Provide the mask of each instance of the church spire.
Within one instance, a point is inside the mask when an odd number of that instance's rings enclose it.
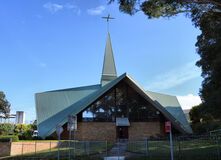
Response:
[[[117,73],[115,64],[113,52],[112,48],[110,35],[108,31],[107,37],[105,51],[103,65],[103,67],[101,79],[101,84],[102,86],[108,83],[117,77]]]

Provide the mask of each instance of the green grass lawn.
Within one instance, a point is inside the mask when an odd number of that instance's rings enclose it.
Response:
[[[182,160],[217,160],[218,158],[218,154],[221,154],[221,149],[214,140],[188,140],[179,142],[178,141],[174,142],[174,155],[175,159]],[[152,160],[169,160],[170,158],[170,146],[168,141],[148,141],[150,142],[146,143],[143,141],[138,141],[133,143],[129,143],[128,147],[128,151],[132,152],[141,153],[148,155],[149,159]]]
[[[208,139],[206,140],[192,139],[193,140],[174,141],[174,158],[175,160],[221,160],[221,158],[218,159],[218,154],[220,151],[220,157],[221,155],[221,146],[218,149],[217,141],[212,140]],[[105,156],[106,149],[110,149],[113,145],[113,143],[99,142],[84,142],[76,141],[74,144],[74,141],[70,143],[70,148],[69,146],[69,142],[65,141],[62,141],[59,150],[60,156],[62,160],[68,159],[69,153],[70,151],[72,158],[74,155],[76,159],[81,160],[100,160],[99,154],[104,154]],[[144,157],[131,158],[127,160],[170,160],[170,149],[169,142],[165,140],[166,141],[148,141],[148,144],[144,141],[137,141],[129,142],[127,150],[130,152],[139,153]],[[11,159],[21,159],[23,156],[23,159],[37,158],[40,159],[57,159],[58,153],[58,148],[53,148],[50,150],[46,150],[34,153],[22,155],[22,156],[11,157]],[[42,142],[41,140],[37,142]],[[48,141],[43,141],[46,142]]]

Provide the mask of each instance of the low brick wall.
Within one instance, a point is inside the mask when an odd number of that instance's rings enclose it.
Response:
[[[0,157],[7,156],[11,155],[10,154],[10,146],[11,146],[10,142],[0,142]]]
[[[39,152],[40,151],[49,150],[53,148],[56,148],[57,146],[57,142],[43,141],[37,141],[35,142],[12,142],[11,145],[11,150],[10,155],[19,155],[23,154]]]
[[[58,143],[53,141],[52,142],[48,141],[33,141],[29,142],[8,142],[0,143],[0,157],[7,156],[21,155],[24,154],[33,153],[51,149],[56,148]]]

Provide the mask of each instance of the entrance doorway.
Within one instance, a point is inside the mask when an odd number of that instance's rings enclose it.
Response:
[[[117,138],[118,139],[128,139],[128,127],[126,126],[117,126],[116,130],[117,134],[116,132]]]

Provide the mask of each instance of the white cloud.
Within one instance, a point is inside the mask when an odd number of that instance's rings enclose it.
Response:
[[[195,62],[191,62],[186,64],[185,65],[169,71],[165,73],[160,74],[153,79],[152,82],[149,83],[146,88],[149,89],[158,90],[162,90],[171,88],[181,84],[197,77],[200,77],[200,69],[195,66]]]
[[[102,14],[105,9],[105,6],[101,5],[102,6],[99,6],[95,8],[91,8],[87,10],[87,12],[88,14],[93,16],[100,15]]]
[[[64,7],[65,6],[58,4],[49,2],[45,4],[44,3],[43,7],[53,14],[63,9]]]
[[[68,9],[73,9],[78,8],[78,6],[71,4],[65,4],[64,7]]]
[[[69,4],[65,4],[64,7],[66,9],[74,11],[74,14],[75,12],[78,16],[79,15],[81,14],[81,10],[77,5]]]
[[[199,105],[201,102],[202,104],[202,102],[199,96],[196,96],[192,94],[187,94],[189,95],[181,96],[177,96],[177,98],[183,110],[184,109],[190,109],[194,106]]]
[[[58,4],[49,2],[45,4],[44,3],[43,7],[53,14],[59,11],[64,10],[69,10],[74,11],[75,14],[80,15],[81,13],[81,12],[80,8],[76,5],[67,3],[68,4]]]

